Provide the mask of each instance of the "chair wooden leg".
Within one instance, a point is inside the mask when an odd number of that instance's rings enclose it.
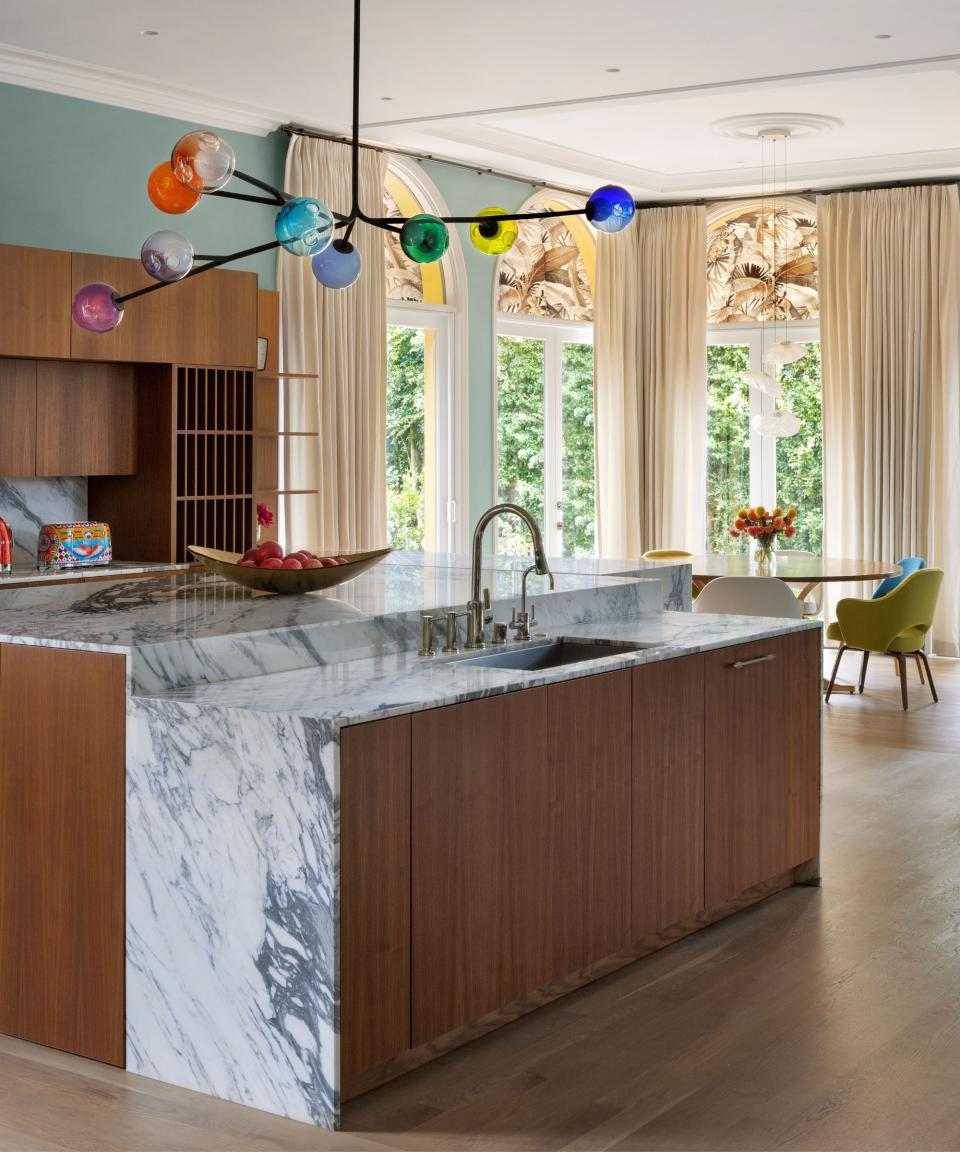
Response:
[[[901,685],[901,691],[903,710],[908,710],[908,692],[906,670],[906,656],[902,653],[896,653],[895,655],[898,666]]]
[[[926,670],[927,679],[934,702],[938,702],[938,697],[928,660],[926,653],[921,650],[918,654]]]
[[[925,684],[924,671],[919,652],[913,654],[921,685]]]
[[[838,650],[837,656],[825,695],[825,701],[828,702],[832,693],[842,657],[842,656],[847,649],[846,645],[841,644]]]
[[[866,650],[863,653],[860,674],[858,687],[861,695],[864,689],[865,680],[870,652]]]

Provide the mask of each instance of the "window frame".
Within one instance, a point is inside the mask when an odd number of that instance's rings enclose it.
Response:
[[[707,346],[728,346],[743,345],[749,348],[749,371],[759,371],[763,368],[762,346],[768,347],[779,340],[789,339],[798,343],[821,343],[820,324],[816,321],[800,322],[791,320],[788,327],[782,322],[777,322],[776,329],[772,321],[764,323],[731,322],[707,326]],[[750,462],[750,492],[747,501],[753,506],[760,504],[772,508],[777,505],[776,437],[757,434],[751,426],[749,440]],[[751,424],[755,415],[765,414],[776,409],[777,401],[772,397],[751,386],[749,391]],[[705,375],[705,384],[709,389],[709,380]]]
[[[563,345],[567,343],[594,345],[594,323],[590,321],[573,321],[550,317],[532,317],[498,312],[496,316],[494,360],[495,379],[494,398],[494,479],[496,498],[499,499],[499,366],[498,340],[501,336],[541,340],[544,344],[544,522],[542,529],[547,555],[562,557],[563,505],[562,382]],[[596,445],[594,445],[594,465],[596,457]]]

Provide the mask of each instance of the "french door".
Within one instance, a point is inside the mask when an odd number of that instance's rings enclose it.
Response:
[[[551,556],[595,555],[595,463],[592,325],[553,320],[499,317],[497,324],[497,498],[519,504],[531,512],[543,529],[545,547]],[[496,549],[503,554],[526,555],[529,551],[529,540],[523,527],[503,517],[497,523]]]

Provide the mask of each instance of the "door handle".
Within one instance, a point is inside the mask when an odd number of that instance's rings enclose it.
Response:
[[[776,654],[769,654],[746,660],[733,662],[730,666],[735,669],[740,669],[776,659]]]

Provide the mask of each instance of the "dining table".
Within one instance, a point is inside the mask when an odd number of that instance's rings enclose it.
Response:
[[[899,565],[893,562],[813,556],[805,554],[792,554],[788,548],[774,553],[775,561],[771,569],[760,572],[752,556],[743,553],[695,555],[691,557],[693,588],[698,592],[710,581],[721,577],[740,576],[771,576],[792,585],[802,585],[796,596],[802,603],[820,584],[832,583],[877,581],[900,573]],[[855,687],[851,685],[835,685],[833,691],[853,693]]]

